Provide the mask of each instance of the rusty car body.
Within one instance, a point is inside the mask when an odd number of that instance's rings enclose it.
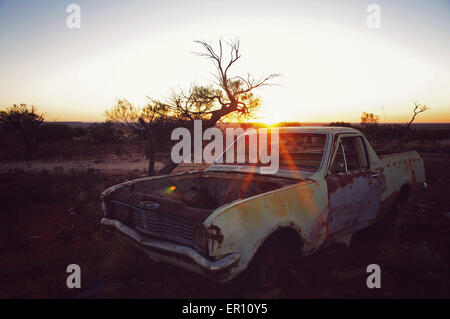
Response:
[[[308,141],[319,136],[323,144],[320,148],[320,154],[316,151],[308,153],[299,146],[300,151],[286,154],[287,165],[281,165],[277,173],[272,175],[260,175],[257,170],[257,165],[227,164],[213,164],[207,170],[144,178],[126,182],[109,188],[102,194],[101,201],[105,216],[101,221],[102,225],[137,246],[155,261],[168,263],[202,275],[218,282],[227,282],[243,272],[249,267],[266,243],[280,235],[291,243],[295,241],[294,250],[303,256],[311,255],[336,242],[350,242],[352,235],[384,218],[392,209],[398,200],[409,200],[414,192],[425,186],[425,173],[422,159],[416,151],[378,156],[364,135],[356,129],[343,127],[289,127],[279,129],[280,135],[289,133],[290,145],[297,140]]]

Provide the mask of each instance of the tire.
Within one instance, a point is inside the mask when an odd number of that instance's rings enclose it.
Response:
[[[268,243],[259,249],[252,262],[250,269],[250,275],[255,286],[261,289],[266,290],[273,288],[278,285],[283,285],[285,281],[288,267],[289,255],[273,242],[272,243]]]

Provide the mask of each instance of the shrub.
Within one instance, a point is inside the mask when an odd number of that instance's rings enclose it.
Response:
[[[0,122],[3,132],[6,132],[11,141],[14,141],[12,146],[15,150],[20,149],[19,144],[23,144],[23,156],[28,159],[30,159],[36,151],[40,141],[39,135],[41,126],[44,121],[43,114],[39,113],[37,108],[34,106],[29,107],[25,104],[16,105],[15,104],[11,107],[7,108],[3,111],[0,111]]]
[[[100,123],[95,123],[89,127],[87,131],[89,137],[98,143],[110,143],[119,141],[121,138],[121,132],[117,126],[112,122],[106,122]]]
[[[47,141],[64,140],[70,139],[74,136],[74,132],[73,130],[70,126],[63,124],[58,124],[50,123],[52,124],[47,124],[42,126],[40,129],[41,133],[40,133],[43,140]]]
[[[25,172],[17,170],[11,170],[5,174],[0,174],[0,200],[4,204],[13,204],[30,202],[37,203],[51,203],[63,200],[68,202],[77,203],[77,202],[84,203],[87,201],[98,201],[100,193],[108,187],[123,181],[123,176],[112,177],[108,175],[101,174],[99,170],[90,168],[86,170],[71,170],[67,172],[61,167],[56,167],[53,171],[43,170],[40,172]],[[141,176],[137,173],[130,176],[134,178]]]
[[[72,137],[82,137],[87,135],[87,129],[86,129],[82,127],[77,126],[72,128]]]

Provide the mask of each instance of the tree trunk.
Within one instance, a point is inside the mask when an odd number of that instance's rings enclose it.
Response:
[[[146,130],[148,143],[149,143],[149,158],[148,173],[147,171],[148,176],[152,176],[155,175],[155,169],[154,171],[156,152],[156,144],[155,139],[152,128],[148,127]]]
[[[147,123],[141,118],[138,120],[145,130],[146,137],[148,145],[148,157],[149,161],[147,171],[147,176],[151,176],[155,175],[155,169],[154,171],[156,152],[156,145],[155,138],[151,125]]]

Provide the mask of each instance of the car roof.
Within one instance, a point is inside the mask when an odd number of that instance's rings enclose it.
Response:
[[[356,129],[348,127],[323,126],[302,126],[298,127],[279,127],[279,132],[282,133],[324,133],[328,134],[329,133],[360,133],[360,131]]]

